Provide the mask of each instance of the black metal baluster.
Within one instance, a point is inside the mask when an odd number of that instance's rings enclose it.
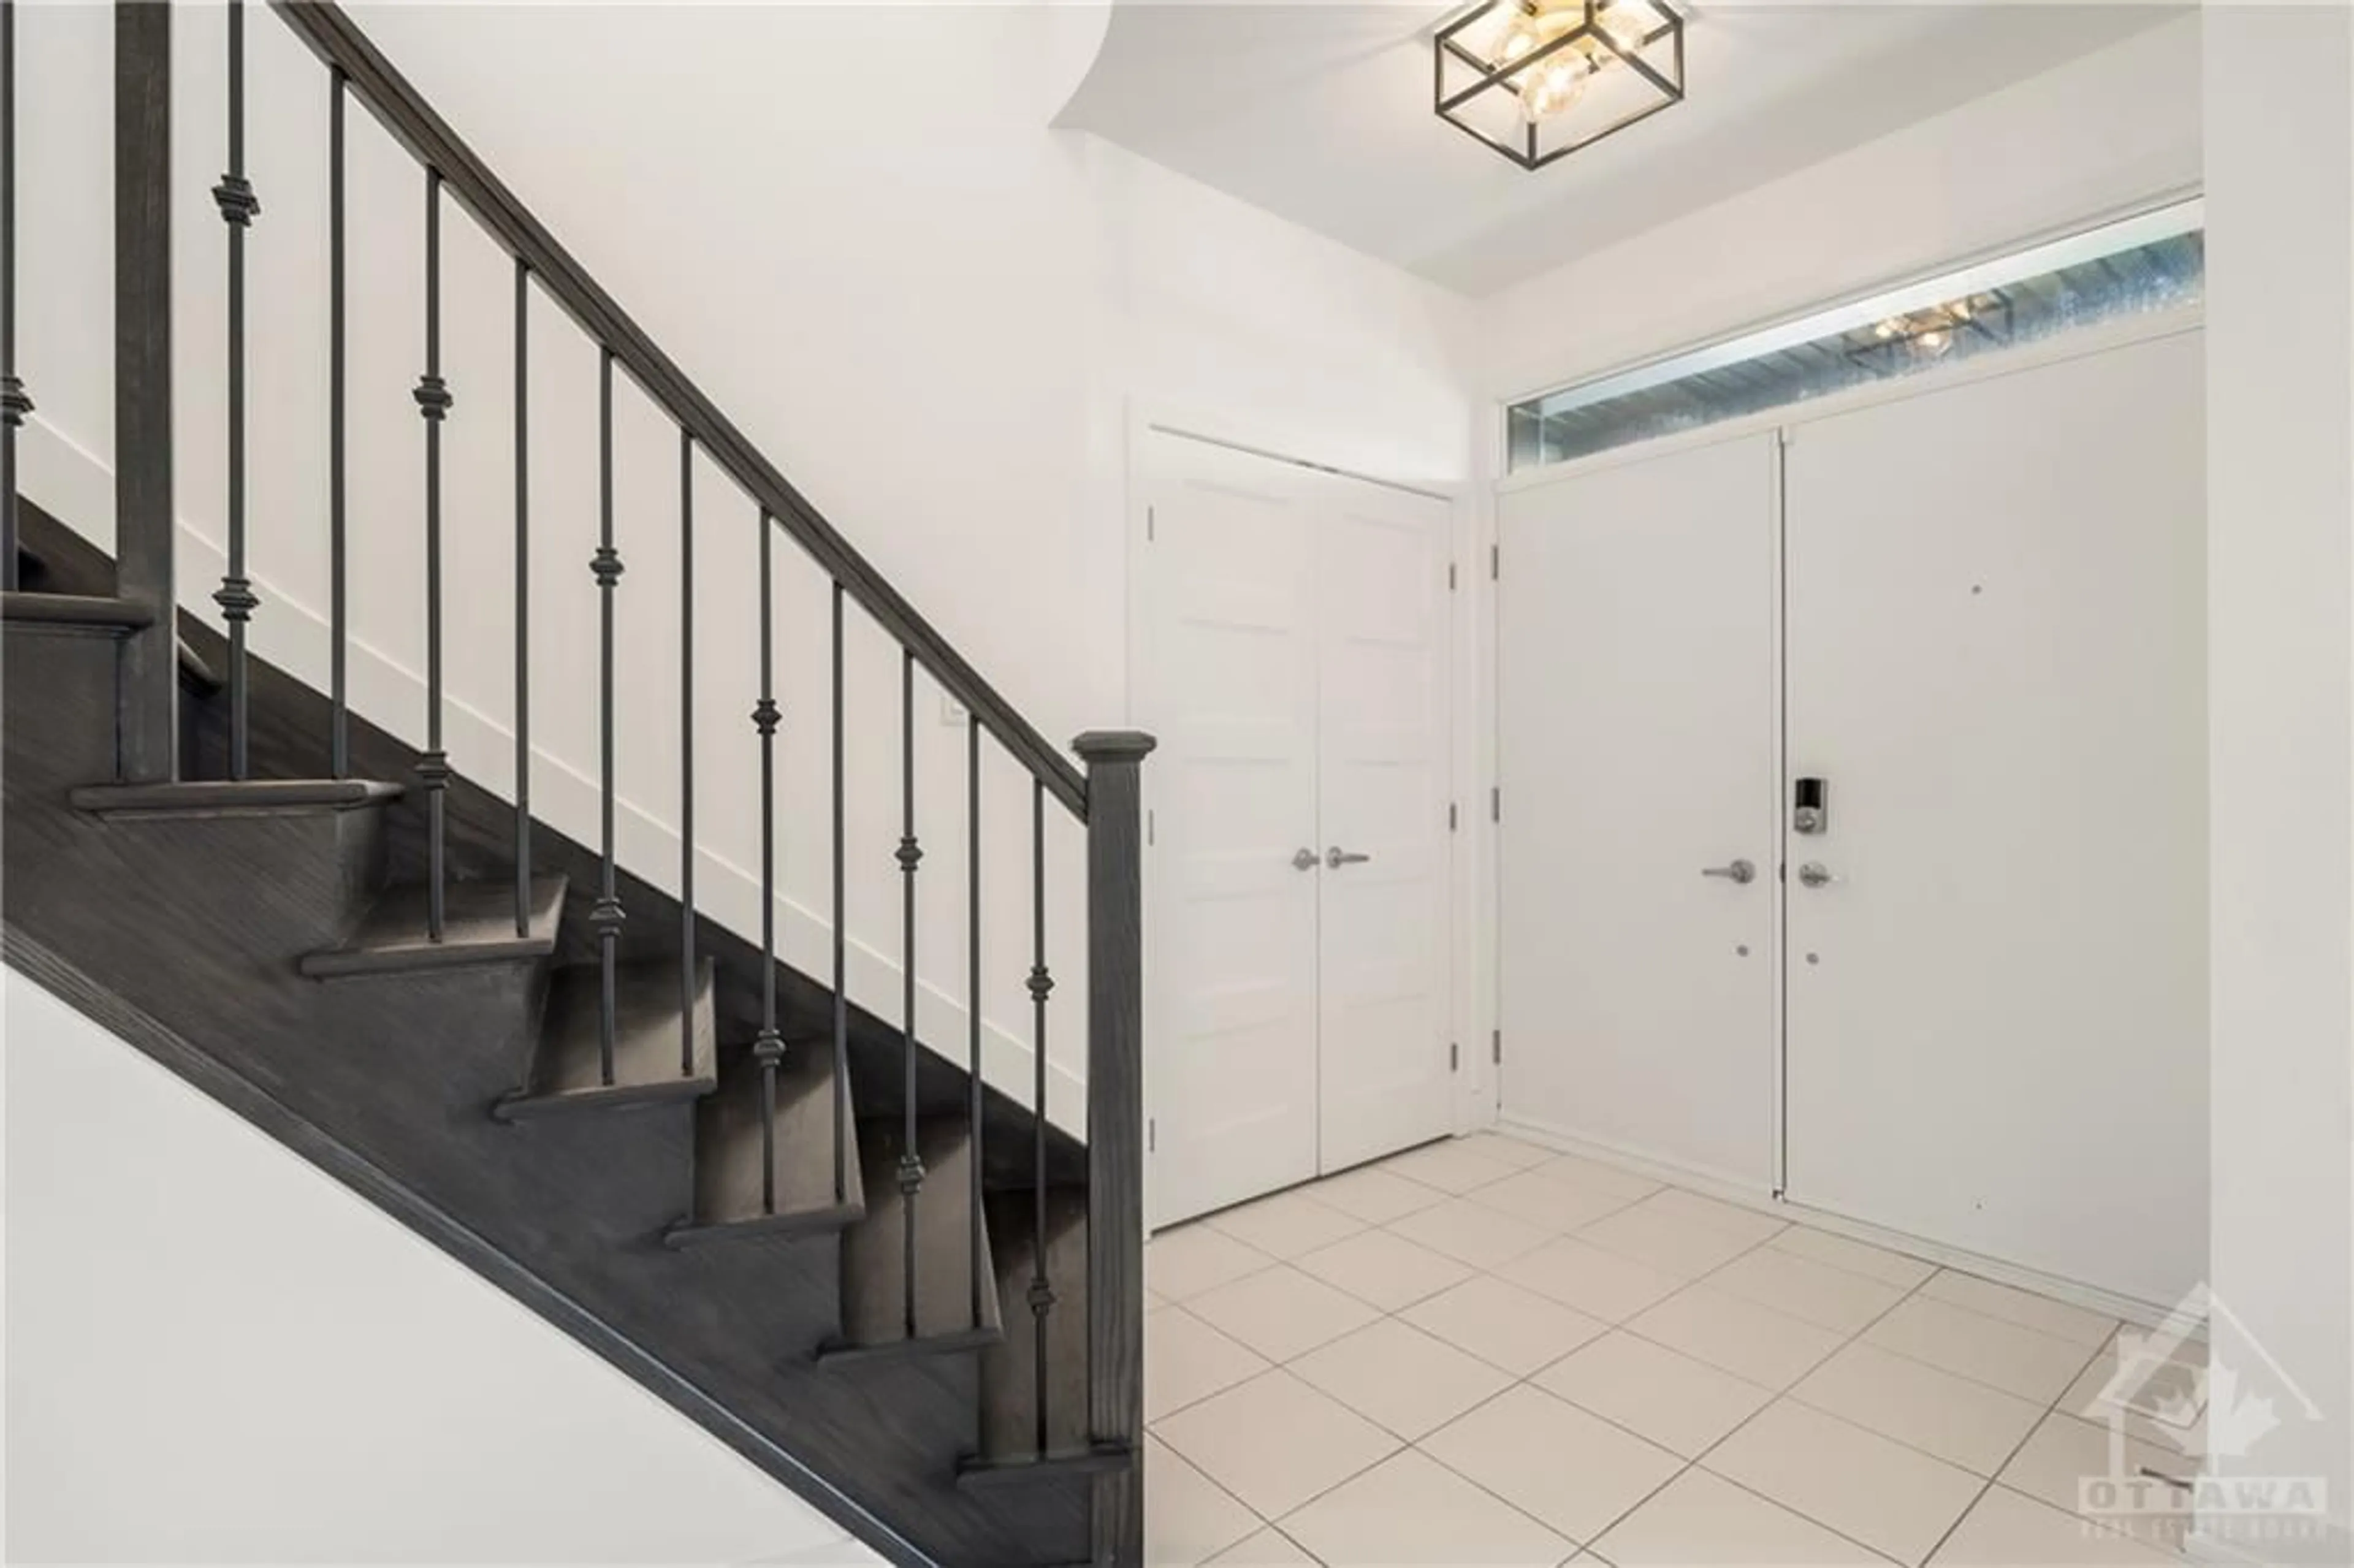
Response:
[[[903,1150],[898,1167],[898,1185],[903,1196],[906,1330],[909,1340],[917,1337],[917,1256],[916,1208],[925,1173],[918,1149],[916,934],[916,880],[922,854],[915,832],[914,741],[914,654],[902,649],[902,735],[903,833],[896,857],[903,874]]]
[[[1047,1004],[1054,984],[1046,961],[1044,818],[1045,792],[1043,781],[1034,781],[1033,822],[1034,844],[1034,964],[1027,980],[1034,1007],[1034,1270],[1027,1298],[1034,1315],[1035,1448],[1042,1460],[1048,1451],[1048,1319],[1055,1298],[1046,1270],[1048,1235],[1047,1222]]]
[[[600,1081],[608,1086],[615,1083],[615,1038],[617,999],[617,947],[625,916],[617,893],[615,842],[615,630],[614,594],[624,567],[614,545],[612,351],[605,348],[600,356],[599,403],[599,543],[590,567],[600,593],[600,789],[601,875],[599,895],[589,918],[598,938],[601,973],[600,1014]]]
[[[242,781],[249,772],[249,691],[247,663],[247,624],[258,602],[246,570],[246,420],[245,235],[260,207],[244,174],[244,0],[229,0],[228,10],[228,170],[211,192],[225,224],[228,240],[227,413],[227,570],[214,598],[223,613],[228,633],[229,778]]]
[[[330,229],[330,381],[329,486],[331,664],[331,773],[337,779],[349,776],[347,683],[346,496],[345,178],[345,115],[348,78],[340,68],[331,69],[329,224]]]
[[[692,435],[681,429],[681,692],[680,707],[682,781],[681,815],[681,1075],[691,1078],[695,1072],[695,1037],[696,942],[695,897],[694,641],[694,595],[693,468],[695,445]]]
[[[515,726],[515,924],[518,936],[529,936],[531,913],[532,821],[530,812],[529,667],[529,591],[528,353],[529,268],[518,258],[514,264],[514,566],[515,602],[514,658]]]
[[[970,1144],[970,1217],[971,1309],[974,1330],[981,1330],[984,1320],[984,1255],[983,1153],[984,1090],[983,1086],[981,984],[982,969],[981,835],[981,724],[968,713],[968,897],[969,1125]]]
[[[838,579],[832,583],[831,630],[832,717],[831,741],[832,1014],[834,1065],[833,1145],[834,1159],[834,1196],[837,1205],[848,1202],[848,1011],[846,991],[844,760],[845,747],[843,652],[845,590]]]
[[[442,736],[443,681],[441,609],[441,425],[454,402],[440,374],[440,220],[442,179],[438,170],[427,170],[425,370],[413,395],[425,421],[426,458],[427,746],[414,769],[427,791],[429,844],[428,933],[432,941],[442,939],[445,917],[445,827],[447,783],[451,774]]]
[[[35,407],[16,373],[16,270],[15,0],[0,0],[0,588],[15,592],[19,587],[18,514],[16,447],[17,430]]]
[[[762,906],[762,1022],[755,1039],[754,1053],[760,1068],[763,1212],[776,1213],[774,1109],[777,1074],[785,1048],[777,1025],[775,915],[776,874],[774,741],[780,715],[773,697],[773,592],[771,572],[771,543],[775,530],[770,514],[763,507],[758,514],[759,630],[760,694],[751,715],[760,741]]]

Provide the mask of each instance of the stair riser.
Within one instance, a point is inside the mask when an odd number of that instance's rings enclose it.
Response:
[[[10,766],[9,789],[61,799],[71,786],[115,778],[115,680],[121,639],[111,633],[64,627],[8,624],[1,634],[0,662],[5,662],[5,719]]]

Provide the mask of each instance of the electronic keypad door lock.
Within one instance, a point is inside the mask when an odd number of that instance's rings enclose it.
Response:
[[[1798,778],[1795,783],[1791,829],[1798,834],[1820,835],[1828,831],[1827,781],[1819,777]]]

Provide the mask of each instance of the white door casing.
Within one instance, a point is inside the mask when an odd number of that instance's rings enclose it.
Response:
[[[1451,995],[1447,547],[1452,509],[1442,500],[1156,430],[1139,442],[1149,534],[1139,567],[1135,716],[1162,742],[1146,787],[1153,823],[1147,863],[1147,1078],[1154,1139],[1148,1197],[1152,1223],[1162,1225],[1448,1132],[1455,1118],[1447,1033]],[[1370,859],[1327,865],[1331,849]]]
[[[1513,1119],[1763,1192],[1772,1184],[1776,806],[1774,703],[1776,439],[1770,430],[1599,467],[1500,497],[1499,531],[1504,563],[1498,610],[1500,985],[1504,1110]],[[1702,874],[1746,860],[1752,881]]]
[[[2189,331],[1893,401],[1796,427],[1786,457],[1789,772],[1828,779],[1829,832],[1788,837],[1788,1180],[1793,1200],[2155,1302],[2173,1301],[2200,1279],[2206,1259],[2206,829],[2202,338]],[[1815,888],[1797,877],[1809,862],[1837,879]]]

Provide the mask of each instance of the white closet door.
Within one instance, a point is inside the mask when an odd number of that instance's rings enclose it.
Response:
[[[1828,779],[1829,832],[1788,838],[1788,1192],[1794,1200],[2157,1301],[2172,1300],[2199,1278],[2206,1258],[2207,1033],[2202,347],[2193,332],[2009,374],[1798,426],[1786,457],[1789,771]],[[1834,880],[1810,886],[1798,874],[1810,863]]]
[[[1161,740],[1146,773],[1155,825],[1149,860],[1147,1072],[1155,1126],[1150,1194],[1154,1224],[1165,1224],[1310,1178],[1317,1172],[1317,871],[1294,868],[1294,855],[1317,844],[1317,510],[1306,471],[1196,441],[1155,434],[1145,448],[1154,553],[1141,577],[1138,718]]]
[[[1503,1114],[1601,1145],[1765,1190],[1772,1160],[1775,991],[1771,949],[1777,820],[1773,726],[1775,437],[1741,438],[1610,466],[1501,497],[1499,646],[1500,960]],[[1749,881],[1702,873],[1746,864]]]
[[[1449,988],[1447,926],[1447,503],[1421,495],[1328,476],[1320,485],[1320,819],[1321,838],[1320,964],[1321,1169],[1334,1171],[1448,1133],[1453,1118],[1447,1025]]]

